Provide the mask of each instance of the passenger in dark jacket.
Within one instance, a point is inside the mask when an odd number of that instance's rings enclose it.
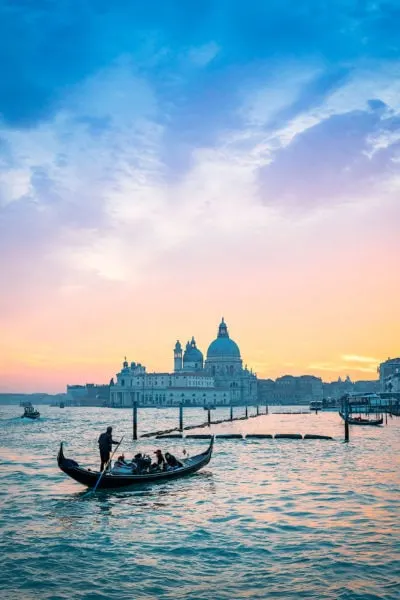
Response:
[[[168,465],[173,468],[180,467],[184,466],[183,465],[183,463],[176,459],[176,457],[168,452],[166,453],[165,454],[165,459]]]
[[[112,440],[112,426],[108,426],[106,432],[102,433],[99,437],[98,441],[101,461],[101,466],[100,471],[102,472],[104,467],[108,462],[110,458],[110,453],[112,448],[112,444],[117,444],[120,442]]]

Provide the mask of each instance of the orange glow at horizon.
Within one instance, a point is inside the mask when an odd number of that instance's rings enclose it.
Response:
[[[193,335],[205,357],[208,346],[216,336],[220,319],[224,315],[231,336],[239,345],[243,362],[262,378],[274,378],[287,374],[313,374],[328,382],[349,375],[354,380],[378,378],[376,369],[380,361],[400,354],[400,324],[397,317],[400,294],[396,227],[373,212],[355,228],[351,223],[342,226],[343,215],[297,226],[283,223],[280,231],[272,230],[267,239],[262,229],[237,246],[237,239],[233,237],[210,247],[196,243],[163,255],[153,267],[142,272],[132,281],[109,281],[99,278],[34,289],[29,299],[12,306],[1,322],[0,357],[0,387],[2,392],[64,392],[67,384],[106,383],[119,371],[123,358],[144,364],[148,371],[171,371],[173,367],[173,348],[177,338],[184,344]],[[332,231],[340,231],[340,235],[332,237]]]

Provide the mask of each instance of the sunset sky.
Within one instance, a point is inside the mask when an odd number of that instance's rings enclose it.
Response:
[[[400,354],[400,3],[396,0],[303,0],[104,1],[100,0],[0,0],[0,369],[0,392],[65,391],[66,383],[107,382],[119,369],[124,356],[146,365],[149,371],[172,370],[174,341],[186,342],[193,334],[205,354],[223,315],[245,361],[261,378],[314,373],[326,382],[348,374],[354,379],[375,379],[378,362]]]

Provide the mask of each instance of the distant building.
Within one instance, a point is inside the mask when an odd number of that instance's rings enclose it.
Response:
[[[376,394],[380,392],[380,380],[362,380],[354,382],[353,387],[353,393],[374,393]]]
[[[307,375],[297,377],[286,375],[275,380],[274,400],[281,404],[293,404],[308,403],[314,400],[318,400],[322,401],[323,395],[323,387],[322,380],[318,377]]]
[[[80,406],[101,406],[109,403],[110,395],[110,385],[96,384],[89,383],[84,385],[67,385],[66,398],[66,403],[68,404]]]
[[[362,381],[352,382],[349,376],[344,379],[339,377],[337,381],[325,383],[318,377],[307,375],[297,377],[289,375],[285,375],[274,380],[270,379],[258,379],[258,397],[260,404],[308,404],[312,401],[323,401],[325,406],[335,406],[337,400],[347,393],[361,392],[364,393],[379,393],[379,381]]]
[[[147,406],[175,406],[180,404],[196,406],[242,404],[255,404],[257,400],[257,376],[243,364],[238,345],[230,338],[225,320],[223,318],[219,326],[217,338],[209,346],[205,362],[202,352],[197,347],[194,337],[186,344],[184,352],[181,343],[177,341],[173,351],[174,369],[173,373],[148,373],[145,367],[139,363],[124,361],[122,369],[116,376],[117,382],[111,389],[110,401],[112,406],[131,406],[134,401]]]
[[[262,379],[258,380],[258,386],[259,402],[262,404],[282,404],[286,405],[303,404],[307,404],[312,401],[321,401],[323,397],[323,384],[320,378],[310,375],[297,376],[287,375],[277,378],[275,382],[271,379]]]
[[[353,392],[353,386],[355,386],[348,375],[343,381],[340,376],[337,381],[335,381],[323,384],[323,395],[324,399],[329,400],[337,400],[346,394]]]
[[[258,400],[260,405],[266,405],[274,403],[274,399],[275,381],[271,379],[257,379],[258,391]]]

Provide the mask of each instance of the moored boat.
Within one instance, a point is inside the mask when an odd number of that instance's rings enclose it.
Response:
[[[348,423],[354,425],[365,425],[378,426],[383,424],[383,417],[379,419],[366,419],[361,417],[350,417],[350,415],[347,419]],[[344,413],[340,412],[339,413],[340,415],[343,420],[346,420],[345,417]]]
[[[322,410],[323,406],[323,402],[318,400],[311,400],[309,405],[309,409],[312,410],[319,411],[317,410]]]
[[[208,464],[211,458],[214,440],[213,436],[206,451],[198,455],[185,459],[181,459],[182,466],[172,470],[153,472],[141,474],[114,474],[110,472],[106,472],[101,478],[99,483],[96,489],[115,489],[161,481],[166,481],[186,476],[196,472]],[[100,475],[100,471],[92,471],[79,466],[77,462],[64,456],[63,447],[63,443],[61,442],[57,460],[59,468],[67,475],[79,483],[90,488],[95,487]]]

